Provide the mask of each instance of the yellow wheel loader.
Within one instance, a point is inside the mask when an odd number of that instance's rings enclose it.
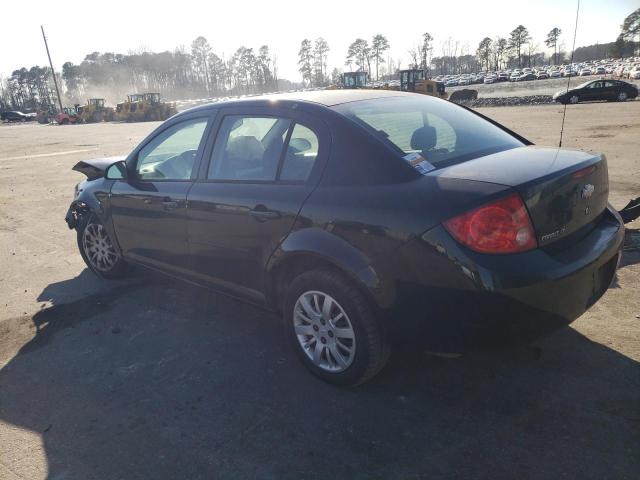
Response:
[[[426,79],[426,71],[417,69],[400,70],[400,90],[405,91],[424,94],[438,97],[444,99],[448,98],[445,88],[444,83]]]
[[[81,123],[98,123],[104,121],[112,121],[114,117],[114,109],[111,107],[105,107],[105,100],[101,98],[92,98],[87,101],[87,104],[78,108],[78,112]]]
[[[174,103],[161,101],[160,93],[143,93],[141,94],[132,94],[127,96],[127,101],[117,104],[114,119],[129,122],[156,121],[162,121],[167,119],[177,113],[177,110]]]

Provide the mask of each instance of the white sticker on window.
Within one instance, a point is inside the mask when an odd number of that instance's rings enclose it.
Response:
[[[419,153],[414,152],[404,156],[403,158],[420,173],[425,175],[436,168],[429,162]]]

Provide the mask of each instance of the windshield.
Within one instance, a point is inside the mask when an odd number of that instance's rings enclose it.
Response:
[[[487,154],[523,146],[522,142],[508,133],[473,113],[446,101],[423,95],[414,95],[404,98],[393,97],[346,103],[333,107],[338,111],[354,121],[397,151],[400,156],[419,154],[436,168],[458,163]]]

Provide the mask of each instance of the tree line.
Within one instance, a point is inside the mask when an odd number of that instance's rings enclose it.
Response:
[[[174,99],[201,97],[208,98],[227,95],[255,94],[296,88],[301,84],[278,78],[277,58],[266,44],[256,48],[241,46],[229,57],[215,53],[207,39],[201,36],[193,40],[189,50],[185,47],[158,53],[143,51],[124,54],[95,52],[88,54],[80,64],[66,62],[56,74],[64,96],[63,103],[82,103],[90,97],[106,98],[111,103],[122,101],[127,93],[160,91],[165,98]],[[376,34],[371,39],[357,38],[348,46],[343,65],[350,71],[366,71],[374,81],[396,78],[401,68],[426,69],[433,75],[469,73],[484,69],[491,70],[540,65],[544,63],[560,64],[570,61],[561,38],[563,33],[557,26],[551,29],[542,43],[553,53],[548,57],[524,25],[518,25],[507,36],[484,37],[473,52],[468,44],[449,37],[439,42],[439,50],[435,50],[435,40],[429,32],[423,33],[406,53],[409,61],[406,66],[389,55],[391,44],[383,34]],[[0,79],[0,110],[14,109],[31,110],[55,104],[51,68],[34,66],[15,70],[8,78]],[[306,38],[301,41],[298,53],[298,69],[303,86],[319,87],[340,83],[342,70],[336,67],[329,72],[330,45],[322,36],[313,40]],[[576,48],[573,59],[578,62],[610,57],[627,57],[640,53],[640,7],[626,17],[621,27],[621,32],[615,42]]]
[[[80,64],[65,62],[56,76],[62,88],[63,103],[84,103],[85,99],[92,97],[106,98],[113,103],[122,101],[129,92],[160,92],[168,99],[203,97],[209,98],[224,95],[258,94],[290,87],[291,82],[278,79],[276,56],[271,54],[268,45],[262,45],[257,49],[241,46],[228,58],[218,56],[204,37],[198,37],[192,42],[190,50],[182,47],[175,50],[157,53],[144,51],[125,54],[95,52],[88,54]],[[35,66],[30,69],[23,68],[16,70],[6,79],[0,79],[0,109],[14,109],[31,110],[54,104],[56,100],[52,82],[51,68]]]

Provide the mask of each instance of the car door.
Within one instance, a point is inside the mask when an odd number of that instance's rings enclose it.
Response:
[[[583,92],[580,96],[581,100],[586,101],[590,101],[603,100],[606,98],[603,98],[604,94],[603,81],[595,81],[586,86],[583,90]]]
[[[284,109],[241,108],[222,111],[216,123],[217,134],[205,157],[198,180],[188,194],[188,232],[194,270],[198,277],[231,294],[245,296],[258,302],[264,299],[264,267],[271,254],[289,232],[304,201],[316,185],[329,153],[330,143],[327,127],[323,123],[300,112]]]
[[[208,115],[171,122],[141,145],[127,160],[127,180],[117,180],[111,188],[110,203],[111,216],[118,243],[125,257],[156,267],[181,272],[188,270],[188,257],[186,219],[186,204],[187,194],[194,182],[205,142],[207,126],[211,121]]]

